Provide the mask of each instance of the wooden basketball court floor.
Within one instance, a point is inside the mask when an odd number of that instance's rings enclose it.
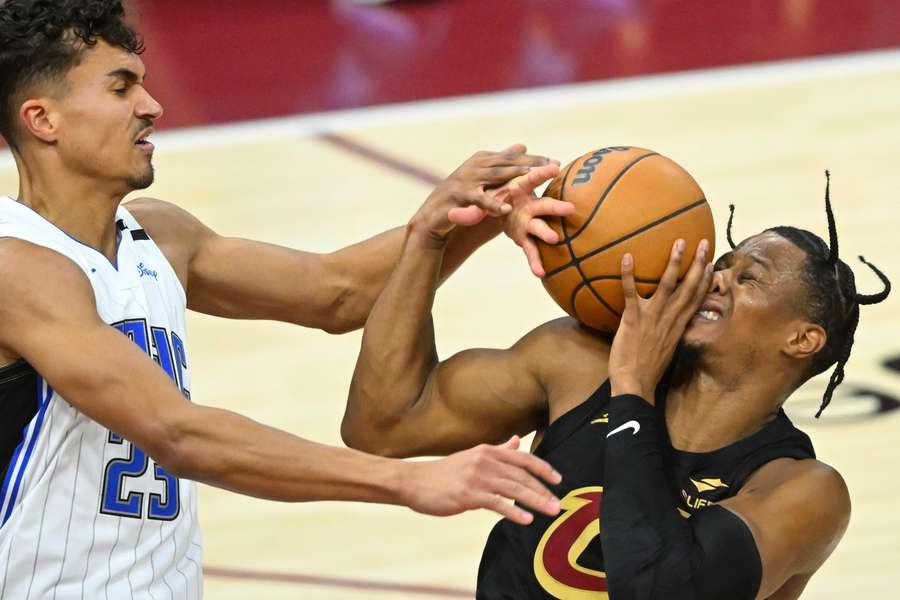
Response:
[[[900,282],[897,160],[900,155],[900,50],[481,96],[158,134],[157,183],[145,194],[178,202],[222,233],[255,238],[314,251],[330,251],[406,221],[431,190],[431,180],[449,172],[477,149],[498,149],[521,140],[534,151],[567,161],[592,148],[608,145],[640,145],[668,154],[692,172],[706,192],[716,216],[721,253],[728,203],[736,204],[735,238],[741,239],[771,225],[795,224],[825,235],[823,169],[832,169],[832,191],[843,256],[854,266],[861,291],[879,290],[878,282],[854,257],[863,254]],[[443,519],[421,516],[403,508],[344,503],[277,504],[201,486],[200,512],[205,535],[208,599],[471,598],[481,548],[495,517],[484,512]],[[807,589],[806,599],[895,598],[900,584],[900,411],[868,418],[900,393],[900,373],[885,368],[882,361],[900,354],[900,302],[897,291],[886,304],[864,308],[845,387],[820,423],[807,418],[825,380],[811,382],[788,408],[811,435],[820,457],[843,472],[853,499],[853,518],[844,540]],[[337,336],[269,322],[236,322],[191,315],[189,329],[195,402],[231,409],[314,440],[340,445],[339,424],[361,334]],[[560,312],[528,270],[519,249],[503,238],[480,250],[439,293],[434,315],[441,356],[472,346],[504,347]],[[14,195],[18,183],[9,155],[0,155],[0,191]]]

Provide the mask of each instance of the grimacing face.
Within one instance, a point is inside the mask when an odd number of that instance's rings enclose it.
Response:
[[[700,311],[691,320],[682,339],[682,344],[698,353],[702,361],[736,360],[738,368],[753,361],[775,361],[793,351],[788,341],[799,331],[804,330],[807,324],[802,308],[806,292],[800,277],[801,270],[806,258],[805,252],[788,240],[773,232],[765,232],[742,241],[736,249],[723,255],[717,260],[711,285]]]
[[[58,98],[53,98],[49,108],[57,122],[57,149],[66,167],[82,175],[106,181],[121,182],[125,192],[148,187],[153,182],[153,168],[151,162],[154,146],[145,140],[154,121],[163,115],[162,106],[144,89],[145,66],[138,56],[100,40],[95,46],[84,48],[80,64],[67,72],[65,88]]]

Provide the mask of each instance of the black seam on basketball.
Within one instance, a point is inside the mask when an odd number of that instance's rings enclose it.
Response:
[[[557,243],[556,245],[565,243],[573,260],[575,259],[574,251],[571,245],[571,239],[568,234],[565,217],[559,217],[562,231],[563,233],[563,240]],[[570,166],[563,178],[560,189],[559,200],[561,201],[565,201],[565,190],[569,175],[572,170]]]
[[[565,218],[560,217],[562,229],[564,237],[564,242],[569,252],[571,259],[567,264],[571,265],[575,265],[583,282],[585,278],[584,274],[578,265],[575,253],[571,243],[571,239],[568,235]],[[565,193],[565,189],[568,177],[572,170],[571,165],[563,179],[560,191],[560,200],[564,202]],[[573,303],[573,311],[576,310]]]
[[[559,199],[560,201],[564,201],[566,184],[569,176],[576,161],[574,161],[568,165],[562,176],[562,181],[560,186]],[[563,239],[554,244],[547,244],[551,246],[558,246],[563,244],[567,244],[571,240],[568,236],[565,219],[565,217],[558,217],[563,234]],[[570,255],[575,256],[570,247],[570,249]]]
[[[606,302],[593,288],[590,284],[595,281],[608,280],[621,280],[621,275],[605,275],[592,277],[588,279],[582,278],[582,282],[576,286],[572,294],[570,302],[577,316],[577,308],[575,302],[575,298],[579,290],[586,286],[591,290],[599,302],[619,319],[623,315],[617,311]],[[659,284],[659,279],[635,279],[635,283],[642,284]]]
[[[565,243],[574,262],[574,265],[578,272],[582,280],[582,284],[576,287],[571,300],[573,311],[577,313],[574,302],[575,292],[586,284],[587,280],[587,276],[583,271],[580,264],[577,260],[572,243],[573,237],[569,237],[564,219],[562,225],[565,238]],[[571,167],[563,180],[559,198],[562,200],[565,195],[565,187],[566,181],[571,170]],[[597,300],[608,307],[605,302],[589,284],[588,287]]]
[[[584,277],[582,277],[582,281],[573,290],[570,301],[573,308],[575,318],[579,320],[577,313],[578,313],[575,301],[578,292],[584,287],[590,289],[595,298],[609,311],[618,318],[621,318],[622,314],[615,310],[598,294]]]
[[[590,223],[598,211],[605,199],[624,174],[630,170],[634,165],[646,158],[653,156],[658,156],[657,152],[652,152],[638,157],[624,167],[608,185],[600,197],[595,203],[594,207],[583,224],[579,228],[570,238],[574,240]]]
[[[633,237],[667,221],[707,203],[706,199],[704,198],[696,202],[681,208],[655,221],[641,227],[601,247],[591,251],[580,257],[573,257],[573,260],[545,274],[542,280],[546,280],[572,266],[577,266],[585,260],[595,255],[611,248]]]

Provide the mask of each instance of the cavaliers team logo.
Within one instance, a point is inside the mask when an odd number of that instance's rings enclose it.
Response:
[[[570,600],[595,600],[608,597],[606,576],[603,571],[590,569],[579,564],[579,558],[593,539],[600,535],[600,507],[603,489],[600,485],[573,490],[561,500],[561,514],[547,529],[542,537],[535,553],[533,566],[535,575],[542,588],[555,597]]]

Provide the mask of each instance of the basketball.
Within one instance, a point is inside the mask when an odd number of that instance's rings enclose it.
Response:
[[[561,308],[587,326],[602,331],[615,332],[625,306],[621,283],[621,259],[625,253],[633,254],[636,289],[641,296],[648,297],[655,289],[666,267],[674,241],[680,238],[686,241],[685,257],[678,278],[685,276],[700,240],[707,239],[710,243],[709,257],[715,256],[715,231],[712,214],[703,192],[691,175],[671,159],[645,148],[616,146],[604,148],[585,154],[566,166],[548,186],[543,196],[567,201],[576,205],[576,212],[571,216],[550,220],[549,224],[561,237],[555,245],[538,244],[545,271],[543,285]]]

